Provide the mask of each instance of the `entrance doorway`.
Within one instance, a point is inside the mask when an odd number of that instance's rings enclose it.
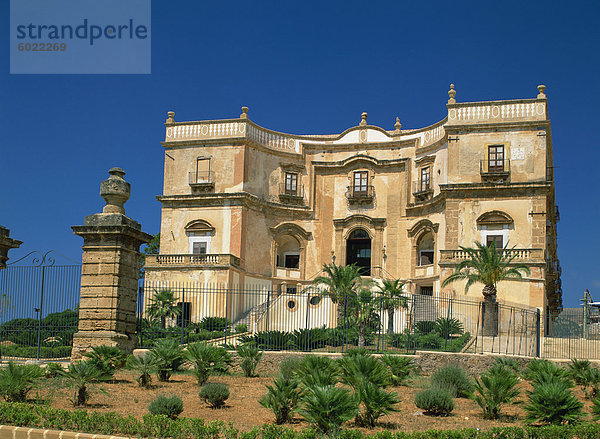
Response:
[[[371,240],[367,232],[363,229],[355,229],[350,235],[347,240],[346,253],[346,264],[348,265],[355,264],[360,270],[362,276],[371,276]]]

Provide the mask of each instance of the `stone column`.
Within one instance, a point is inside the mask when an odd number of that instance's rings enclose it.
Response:
[[[139,248],[141,244],[149,242],[153,237],[142,231],[139,223],[126,216],[123,206],[130,196],[130,184],[123,179],[125,172],[119,168],[113,168],[109,171],[110,177],[101,183],[100,194],[106,202],[103,212],[85,217],[84,225],[72,227],[74,233],[84,239],[82,262],[81,295],[78,332],[74,336],[71,360],[78,360],[93,347],[103,345],[114,346],[131,353],[136,346],[136,306],[137,300]]]
[[[6,268],[6,263],[8,259],[8,251],[13,248],[18,248],[23,242],[16,240],[9,237],[10,232],[7,228],[0,226],[0,269]]]

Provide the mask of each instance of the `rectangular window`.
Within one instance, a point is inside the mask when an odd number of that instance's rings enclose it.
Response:
[[[493,243],[495,243],[496,249],[502,249],[503,247],[503,236],[501,235],[487,235],[486,238],[486,245],[489,246]]]
[[[178,327],[186,327],[189,325],[191,318],[191,302],[178,302],[176,307],[180,310],[178,314],[176,319],[176,323]]]
[[[433,286],[421,286],[420,289],[420,294],[423,295],[429,296],[433,296]]]
[[[420,191],[426,191],[430,189],[431,187],[431,180],[430,167],[423,167],[425,168],[421,168]]]
[[[504,145],[489,145],[488,148],[488,172],[504,172],[504,164],[505,160]]]
[[[354,171],[353,190],[354,196],[363,196],[368,194],[368,171],[359,171],[355,172]]]
[[[196,176],[195,181],[197,183],[210,183],[210,158],[198,158],[196,162],[196,168],[195,172]]]
[[[298,269],[299,267],[299,259],[300,255],[296,254],[286,254],[284,257],[285,260],[284,263],[285,268],[291,268]]]
[[[285,194],[288,195],[297,195],[298,191],[297,185],[298,173],[286,172],[285,175]]]
[[[434,255],[434,251],[430,250],[421,250],[419,253],[419,261],[418,265],[420,266],[429,265],[433,264]]]
[[[207,242],[197,241],[193,243],[192,253],[198,255],[203,255],[207,253]]]

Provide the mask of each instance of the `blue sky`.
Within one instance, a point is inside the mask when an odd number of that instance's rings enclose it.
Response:
[[[597,106],[599,101],[600,5],[596,2],[394,2],[390,1],[296,2],[152,1],[152,75],[9,75],[9,32],[0,33],[0,107],[1,140],[0,145],[0,224],[11,229],[11,236],[25,243],[9,255],[14,260],[32,250],[57,250],[73,260],[80,261],[82,239],[73,235],[70,226],[82,224],[85,216],[100,211],[104,203],[99,196],[99,184],[111,166],[123,167],[132,186],[132,197],[126,205],[127,215],[141,222],[146,232],[159,232],[160,205],[154,197],[162,192],[164,122],[168,109],[176,112],[175,120],[194,120],[238,117],[242,105],[250,106],[250,118],[261,126],[297,134],[338,133],[359,122],[361,111],[369,112],[369,123],[392,129],[397,115],[405,128],[419,128],[443,119],[449,83],[456,84],[458,102],[536,97],[538,84],[546,84],[555,156],[557,199],[561,214],[559,226],[559,256],[563,269],[564,305],[576,307],[585,287],[600,299],[598,214],[600,202],[597,164],[600,160]],[[9,1],[0,0],[0,18],[5,29],[9,29]]]

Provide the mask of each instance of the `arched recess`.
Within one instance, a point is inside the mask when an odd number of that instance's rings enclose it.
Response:
[[[335,234],[335,251],[336,261],[339,265],[347,263],[348,240],[356,230],[363,230],[368,234],[370,241],[370,254],[371,266],[369,275],[374,277],[381,276],[384,261],[383,254],[383,234],[386,224],[386,218],[374,218],[361,214],[357,214],[341,219],[334,220]]]
[[[505,212],[497,210],[493,210],[484,213],[477,218],[476,222],[478,230],[480,233],[480,241],[486,245],[495,244],[497,248],[502,248],[508,244],[509,238],[509,231],[514,228],[514,221],[512,217]]]
[[[212,238],[215,233],[215,228],[207,221],[201,219],[197,219],[190,222],[184,227],[186,235],[188,238],[188,252],[191,254],[207,254],[214,252],[211,248]]]
[[[416,267],[431,265],[435,264],[437,251],[437,234],[439,227],[439,223],[434,223],[428,219],[422,219],[413,225],[408,231],[408,235],[411,240],[411,267],[412,277],[416,276]]]
[[[273,237],[272,244],[272,272],[276,275],[278,266],[279,267],[299,270],[300,279],[305,279],[305,263],[307,242],[312,238],[312,234],[296,224],[292,223],[284,223],[270,229]]]
[[[372,262],[371,254],[372,240],[370,235],[363,227],[356,227],[347,234],[346,241],[346,265],[356,265],[360,270],[362,276],[370,276]]]

